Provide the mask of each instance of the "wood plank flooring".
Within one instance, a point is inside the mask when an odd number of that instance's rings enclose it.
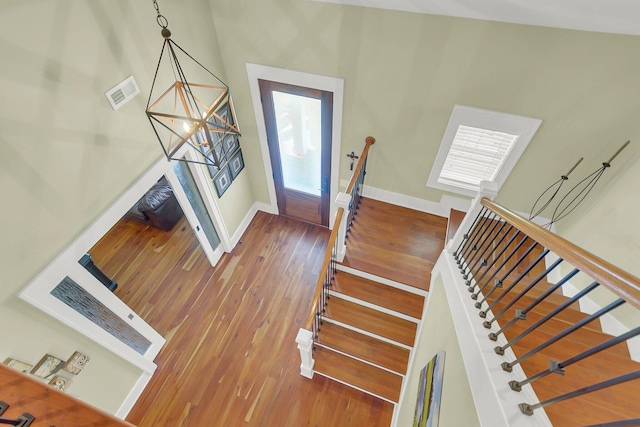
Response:
[[[295,336],[306,319],[314,286],[324,254],[329,230],[286,218],[259,212],[236,248],[220,260],[216,268],[211,268],[184,219],[169,234],[123,219],[90,251],[96,265],[119,284],[116,294],[166,338],[168,342],[156,359],[158,370],[126,420],[138,426],[328,426],[389,426],[394,405],[317,375],[311,381],[299,375],[299,352],[295,346]]]
[[[441,217],[370,199],[363,199],[347,240],[347,252],[343,264],[352,268],[422,289],[428,290],[431,271],[444,247],[444,242],[447,226],[447,218]]]

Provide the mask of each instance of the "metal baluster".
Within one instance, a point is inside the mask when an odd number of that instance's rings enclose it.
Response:
[[[514,264],[502,277],[496,284],[494,288],[488,292],[484,299],[476,303],[476,307],[479,308],[491,295],[495,289],[501,288],[504,281],[515,269],[529,254],[538,244],[537,242],[534,242],[518,259]],[[501,295],[497,297],[492,304],[490,304],[488,309],[483,311],[479,311],[479,316],[483,318],[486,316],[486,312],[492,308],[498,302],[503,298],[505,294],[513,288],[523,276],[522,273]],[[517,251],[517,247],[513,252]],[[523,241],[526,240],[526,235]]]
[[[510,372],[512,367],[522,362],[543,349],[553,344],[573,332],[577,330],[623,304],[625,301],[621,299],[618,299],[595,313],[585,318],[566,329],[545,342],[539,345],[522,356],[511,362],[505,362],[501,365],[504,370]]]
[[[482,279],[478,279],[478,291],[470,297],[475,300],[489,283],[490,283],[501,270],[508,261],[517,251],[526,240],[526,235],[517,245],[515,249],[508,255],[498,268],[496,268],[491,276],[487,280],[484,285],[480,285]],[[501,250],[499,254],[495,258],[497,261],[502,256],[517,237],[521,233],[520,230],[517,230],[507,243]],[[481,308],[477,303],[475,308]]]
[[[478,257],[473,256],[471,260],[469,260],[468,265],[473,261],[473,265],[469,268],[469,272],[473,277],[473,273],[478,263],[480,262],[482,267],[487,264],[486,259],[483,258],[488,250],[491,248],[491,243],[499,233],[505,225],[507,223],[502,221],[493,219],[494,224],[489,232],[488,238],[483,239],[486,244],[481,244],[481,249],[484,245],[484,249],[477,251]],[[496,233],[492,235],[493,232],[499,223],[503,225],[500,228]],[[463,276],[466,280],[468,278]]]
[[[522,413],[528,415],[533,415],[533,410],[543,407],[562,401],[596,391],[623,383],[640,378],[640,370],[627,374],[586,387],[539,403],[534,405],[523,403],[519,404],[519,407]]]
[[[586,427],[617,427],[632,426],[636,426],[634,427],[640,426],[640,418],[635,418],[637,419],[631,419],[612,422],[609,422],[601,424],[596,424],[588,426]]]
[[[480,277],[476,280],[476,284],[479,284],[487,273],[492,268],[499,257],[506,248],[501,245],[504,240],[509,234],[513,228],[511,225],[506,232],[502,233],[502,228],[508,223],[504,222],[497,234],[502,234],[502,237],[495,244],[491,245],[494,248],[487,254],[485,259],[493,258],[493,261],[489,264],[487,261],[484,265],[485,270]],[[470,281],[466,281],[466,285],[469,286],[469,292],[473,292],[473,287]],[[499,248],[502,248],[497,256],[494,256],[494,252]],[[474,298],[472,295],[472,299],[476,299],[478,297]]]
[[[515,255],[522,246],[527,240],[527,236],[524,236],[518,243],[511,251],[500,265],[487,280],[484,285],[478,287],[478,292],[476,292],[476,299],[480,294],[489,284],[509,261],[513,255]],[[479,309],[482,304],[493,292],[497,288],[502,287],[502,281],[507,277],[504,274],[501,278],[495,281],[494,286],[484,298],[482,301],[476,302],[475,307]],[[506,246],[507,249],[513,240],[512,238]],[[514,239],[520,232],[518,231],[514,236]]]
[[[479,214],[480,218],[477,224],[470,230],[470,234],[461,251],[457,260],[458,267],[460,267],[464,258],[468,256],[470,250],[473,250],[474,243],[478,235],[482,229],[482,224],[486,221],[486,216],[484,216],[488,209],[484,206]]]
[[[552,373],[564,375],[564,368],[591,356],[623,342],[640,334],[640,326],[630,331],[617,337],[612,338],[606,341],[562,362],[558,362],[553,360],[550,361],[550,368],[522,381],[511,381],[509,384],[512,390],[516,391],[520,391],[522,386],[531,383]]]
[[[485,321],[483,324],[486,328],[490,328],[491,324],[500,317],[536,285],[562,262],[562,259],[558,259],[549,267],[539,275],[517,295],[508,303],[506,304],[504,308],[489,321]],[[539,255],[533,263],[529,265],[526,269],[511,286],[505,290],[503,294],[498,297],[492,306],[489,307],[490,310],[496,302],[510,291],[521,278],[527,275],[540,260],[544,258],[549,251],[545,250]],[[526,320],[526,314],[522,311],[518,316],[523,320]]]
[[[525,315],[530,311],[548,296],[560,287],[578,273],[579,269],[575,269],[567,275],[564,278],[548,289],[538,298],[521,311]],[[599,285],[595,282],[593,284],[566,301],[542,318],[547,320],[564,309]],[[522,318],[516,315],[515,317],[497,332],[489,334],[489,338],[494,341],[497,339],[497,336],[504,332],[518,320],[522,320]],[[503,354],[505,348],[506,348],[511,344],[508,344],[503,347],[496,347],[494,350],[499,354]],[[539,321],[534,326],[544,323]],[[499,348],[502,352],[498,351]]]
[[[483,207],[474,220],[468,231],[464,235],[462,240],[459,245],[459,246],[453,254],[455,259],[457,260],[460,253],[461,253],[463,246],[469,237],[469,233],[473,230],[476,224],[486,210],[487,209]]]

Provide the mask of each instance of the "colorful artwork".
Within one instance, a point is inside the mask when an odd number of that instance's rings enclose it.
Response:
[[[416,409],[414,417],[413,427],[437,427],[439,423],[439,416],[442,392],[445,355],[445,351],[440,351],[434,357],[421,371],[417,400]]]

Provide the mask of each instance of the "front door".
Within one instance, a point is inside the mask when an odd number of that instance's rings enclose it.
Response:
[[[259,80],[259,83],[278,207],[280,214],[316,224],[329,226],[332,121],[333,109],[333,93],[320,90],[263,80]]]

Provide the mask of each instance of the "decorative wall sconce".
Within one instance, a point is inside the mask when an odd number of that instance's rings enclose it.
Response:
[[[197,154],[196,160],[186,160],[195,163],[210,165],[220,168],[227,160],[228,150],[235,145],[240,135],[229,87],[210,71],[172,40],[167,19],[161,14],[156,0],[152,2],[157,13],[157,23],[162,28],[161,33],[164,38],[162,49],[154,77],[147,106],[146,113],[168,160],[185,160],[175,155],[186,144],[190,145]],[[187,71],[197,78],[209,80],[214,84],[194,83],[186,78]]]

